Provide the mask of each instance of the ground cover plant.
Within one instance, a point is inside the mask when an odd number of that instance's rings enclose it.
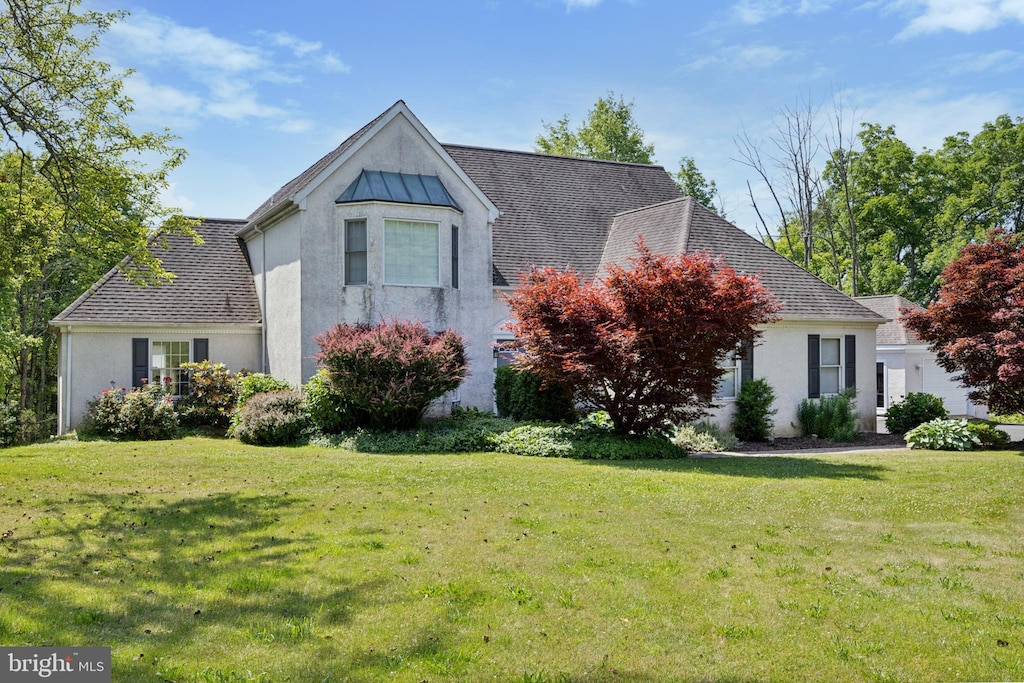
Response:
[[[312,447],[258,448],[227,440],[189,437],[175,442],[64,442],[12,448],[0,452],[0,637],[4,645],[73,644],[113,647],[114,680],[150,682],[511,680],[523,681],[804,680],[1017,680],[1024,678],[1024,531],[1021,453],[909,451],[805,457],[698,459],[620,463],[559,459],[533,459],[490,453],[458,455],[365,455]]]

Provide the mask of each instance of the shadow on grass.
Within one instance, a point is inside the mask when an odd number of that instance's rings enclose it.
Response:
[[[803,478],[846,479],[881,480],[889,468],[879,465],[856,464],[801,457],[770,456],[764,457],[691,458],[675,460],[653,460],[629,461],[587,460],[587,464],[635,469],[703,473],[756,478],[790,479]]]
[[[112,646],[118,679],[141,680],[156,673],[154,653],[181,655],[220,644],[221,634],[231,634],[256,646],[269,639],[304,637],[321,627],[348,623],[355,612],[368,607],[367,593],[377,588],[375,583],[329,584],[321,589],[309,589],[303,556],[318,551],[314,539],[296,536],[279,523],[282,515],[302,500],[297,497],[221,494],[153,502],[157,494],[68,494],[68,499],[50,504],[27,529],[6,539],[0,576],[0,590],[8,608],[0,604],[0,642],[6,645],[55,645]],[[129,663],[118,659],[127,653],[136,653]]]

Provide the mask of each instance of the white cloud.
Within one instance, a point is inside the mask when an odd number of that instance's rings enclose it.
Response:
[[[977,133],[983,124],[1012,109],[1012,99],[1003,93],[980,93],[947,99],[943,90],[922,89],[908,92],[847,91],[844,95],[856,110],[858,120],[877,123],[883,126],[893,125],[898,138],[916,150],[924,148],[937,149],[946,137],[960,131],[966,131],[972,134]]]
[[[139,65],[140,69],[126,84],[126,92],[136,103],[137,115],[156,119],[165,124],[190,127],[198,117],[208,116],[238,121],[253,118],[266,120],[277,129],[289,132],[308,131],[312,124],[301,116],[296,103],[275,101],[264,91],[267,84],[298,84],[311,69],[327,73],[347,73],[351,69],[335,53],[325,50],[321,42],[305,40],[289,33],[260,31],[255,34],[260,40],[251,44],[221,37],[204,28],[183,26],[167,18],[141,11],[112,26],[104,47],[117,56],[117,60]]]
[[[953,58],[953,64],[950,70],[953,74],[976,73],[1006,73],[1024,68],[1024,54],[1008,50],[999,50],[992,53],[959,55]]]
[[[745,70],[769,68],[790,56],[790,52],[776,46],[764,45],[753,45],[740,48],[727,48],[720,50],[717,54],[695,60],[685,67],[690,70],[699,70],[707,67],[718,66],[733,70]]]
[[[162,205],[181,209],[183,213],[190,215],[195,215],[198,210],[198,204],[184,194],[178,193],[176,183],[171,182],[160,193],[160,201]]]
[[[601,3],[602,0],[563,0],[568,12],[573,10],[573,9],[594,7]]]
[[[135,116],[147,121],[165,124],[173,123],[175,127],[188,126],[193,117],[200,112],[202,105],[201,97],[167,85],[154,85],[142,74],[136,73],[124,80],[124,93],[132,99]]]
[[[946,30],[951,30],[968,34],[995,28],[1006,23],[1024,23],[1024,0],[902,0],[893,6],[907,9],[914,15],[907,26],[896,37],[903,39]]]
[[[741,0],[732,7],[732,13],[735,18],[742,23],[751,25],[758,24],[778,16],[786,12],[786,8],[777,0]]]

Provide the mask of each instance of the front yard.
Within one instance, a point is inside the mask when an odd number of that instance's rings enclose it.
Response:
[[[0,645],[111,645],[115,681],[380,681],[967,680],[1024,679],[1024,460],[1020,452],[896,452],[790,457],[621,462],[539,459],[494,454],[386,456],[304,447],[255,449],[232,441],[192,438],[161,443],[55,443],[0,451]]]

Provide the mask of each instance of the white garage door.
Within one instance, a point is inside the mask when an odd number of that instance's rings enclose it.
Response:
[[[923,364],[923,391],[938,396],[943,399],[946,408],[953,415],[968,415],[967,389],[962,387],[951,378],[953,377],[931,359],[926,359]]]

